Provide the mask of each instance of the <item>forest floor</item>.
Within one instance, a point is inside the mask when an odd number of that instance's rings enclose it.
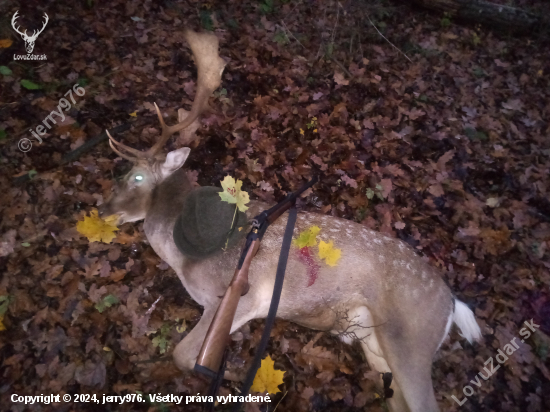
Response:
[[[50,1],[48,6],[29,4],[19,6],[20,26],[39,29],[45,11],[50,21],[36,40],[34,53],[48,56],[44,61],[13,60],[13,54],[25,54],[24,43],[9,23],[18,6],[4,1],[0,21],[0,330],[0,410],[200,411],[200,404],[178,405],[169,402],[110,404],[68,402],[54,405],[13,403],[10,396],[50,394],[124,395],[129,393],[194,395],[205,392],[208,381],[194,373],[182,374],[167,356],[201,317],[202,308],[190,298],[173,271],[147,244],[141,222],[124,224],[112,244],[93,242],[75,232],[76,223],[106,200],[114,181],[131,168],[103,142],[61,167],[62,157],[108,128],[131,123],[131,130],[116,137],[142,151],[153,144],[159,132],[153,101],[175,124],[179,107],[189,108],[195,93],[196,69],[182,34],[185,27],[213,31],[220,40],[220,54],[227,62],[220,87],[211,100],[212,111],[204,115],[185,168],[197,184],[217,186],[227,173],[244,181],[243,187],[252,197],[275,203],[321,170],[324,178],[307,198],[306,209],[349,219],[408,243],[441,270],[457,297],[474,309],[484,340],[471,346],[453,328],[434,360],[432,376],[437,400],[442,411],[550,411],[550,146],[550,44],[543,35],[516,36],[461,24],[443,16],[389,2],[320,1],[111,1],[104,7],[102,1]],[[358,345],[348,346],[336,337],[277,320],[268,351],[277,368],[285,371],[284,383],[269,405],[247,403],[247,411],[329,411],[388,410]],[[474,386],[476,374],[531,320],[540,327],[490,377]],[[230,361],[234,368],[251,360],[264,324],[255,320],[234,334]],[[67,96],[66,119],[47,130],[40,144],[31,133]],[[469,384],[474,392],[461,407],[451,396],[464,400],[463,388]],[[235,394],[237,385],[225,381],[221,394]],[[166,150],[182,147],[182,136],[169,141]],[[546,2],[527,2],[535,11],[545,12]],[[66,94],[77,84],[85,89],[84,96]],[[13,178],[30,173],[32,180],[15,184]],[[23,137],[33,143],[29,151],[19,150]]]

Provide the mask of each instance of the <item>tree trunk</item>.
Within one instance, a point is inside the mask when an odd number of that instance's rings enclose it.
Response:
[[[451,17],[465,20],[470,22],[482,24],[505,30],[518,31],[522,32],[535,30],[544,23],[543,17],[520,9],[484,1],[472,0],[414,0],[414,3],[426,8],[437,11],[449,13]]]

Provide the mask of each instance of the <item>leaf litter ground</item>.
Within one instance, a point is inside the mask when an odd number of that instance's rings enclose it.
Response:
[[[118,137],[134,147],[147,149],[158,135],[153,101],[175,122],[180,106],[188,109],[195,93],[195,69],[180,34],[185,27],[213,29],[220,38],[221,54],[228,62],[221,86],[199,128],[187,166],[190,179],[203,185],[216,185],[228,174],[244,181],[243,189],[263,200],[276,201],[321,169],[325,177],[303,204],[305,208],[350,219],[404,240],[442,269],[455,294],[474,307],[484,335],[484,344],[469,346],[454,330],[437,355],[432,374],[438,403],[444,411],[539,411],[550,410],[548,356],[550,325],[550,221],[549,180],[550,56],[545,38],[513,38],[481,28],[443,24],[438,16],[390,3],[322,2],[179,2],[153,3],[114,1],[108,8],[94,2],[58,2],[43,10],[21,10],[38,22],[45,10],[51,23],[36,41],[36,53],[47,53],[47,62],[12,62],[12,53],[24,53],[23,43],[6,24],[0,28],[0,38],[14,40],[0,55],[2,94],[0,109],[1,166],[0,291],[4,330],[0,334],[0,403],[17,412],[28,408],[10,402],[10,394],[77,393],[115,394],[152,393],[194,395],[205,390],[208,382],[194,374],[181,374],[166,356],[199,319],[202,310],[187,294],[171,269],[146,245],[141,223],[124,225],[112,244],[91,243],[78,235],[74,226],[109,194],[113,180],[129,169],[103,143],[66,166],[56,167],[63,156],[106,128],[132,121],[132,131]],[[383,411],[384,403],[373,384],[378,377],[369,370],[358,347],[345,345],[334,337],[278,320],[268,350],[276,369],[285,370],[283,392],[273,398],[269,411],[281,400],[280,411]],[[519,333],[522,322],[531,318],[541,327],[461,408],[454,402],[490,357]],[[86,86],[86,93],[67,114],[67,121],[57,125],[25,155],[17,149],[17,140],[42,121],[76,81]],[[238,369],[250,361],[260,337],[263,322],[255,320],[233,335],[231,366]],[[142,404],[106,405],[102,410],[200,410],[199,405]],[[58,406],[30,406],[29,410],[97,410],[96,405],[75,403]],[[33,170],[39,173],[24,186],[14,186],[11,178]],[[376,32],[366,18],[367,14],[387,38],[412,60],[412,64]],[[235,385],[225,382],[220,394],[236,394]],[[182,135],[167,145],[175,149],[188,138]],[[248,404],[248,411],[259,411],[266,406]],[[29,81],[41,88],[28,90]]]

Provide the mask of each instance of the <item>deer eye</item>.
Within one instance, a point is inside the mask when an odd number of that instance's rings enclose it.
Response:
[[[134,179],[136,182],[141,181],[143,180],[143,176],[141,175],[136,175]]]

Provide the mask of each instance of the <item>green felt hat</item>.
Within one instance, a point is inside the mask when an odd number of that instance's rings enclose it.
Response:
[[[223,189],[215,187],[201,187],[192,190],[187,197],[183,206],[182,211],[175,222],[173,233],[174,240],[178,248],[185,256],[196,259],[204,259],[222,250],[228,240],[228,248],[237,243],[245,234],[245,227],[247,223],[246,214],[237,210],[236,216],[235,209],[236,205],[222,201],[219,194]],[[230,230],[235,215],[234,230]]]

